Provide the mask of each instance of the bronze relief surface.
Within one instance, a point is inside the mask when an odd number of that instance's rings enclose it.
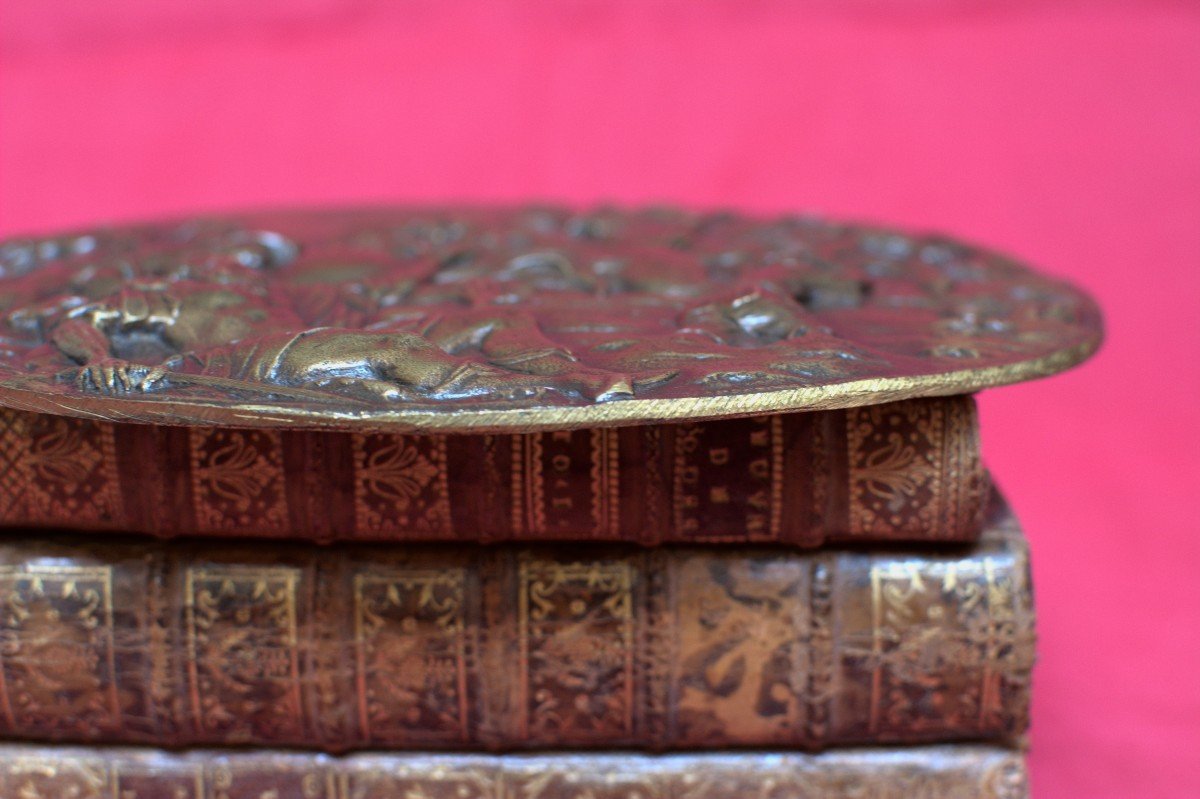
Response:
[[[1098,311],[1088,296],[1002,256],[948,239],[799,217],[767,219],[662,209],[458,208],[378,208],[266,212],[97,230],[0,244],[0,403],[17,408],[113,420],[252,427],[459,432],[561,429],[855,406],[909,397],[960,393],[1058,372],[1088,357],[1102,338]]]

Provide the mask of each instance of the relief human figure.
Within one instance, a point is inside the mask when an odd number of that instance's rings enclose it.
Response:
[[[169,368],[182,355],[253,337],[267,327],[292,321],[285,310],[271,305],[257,291],[241,286],[176,281],[168,284],[125,289],[101,300],[85,303],[66,312],[62,318],[46,320],[49,342],[62,354],[81,366],[76,379],[80,388],[109,392],[151,389],[166,376]]]
[[[560,379],[564,376],[578,384],[581,394],[595,398],[610,398],[633,393],[631,378],[623,374],[584,366],[565,348],[557,344],[542,331],[535,318],[527,313],[510,311],[502,308],[491,307],[427,319],[422,335],[448,353],[459,354],[478,352],[490,363],[514,372]]]
[[[316,328],[293,334],[274,333],[255,341],[211,351],[204,362],[200,375],[287,386],[325,388],[366,399],[401,400],[429,397],[449,398],[514,399],[536,396],[557,390],[573,391],[591,399],[606,400],[632,393],[627,378],[614,374],[569,373],[551,383],[541,378],[553,373],[500,366],[449,353],[419,334],[404,332],[367,332],[334,328]],[[528,365],[514,362],[513,367]]]
[[[238,286],[191,285],[181,281],[161,290],[123,291],[108,300],[82,305],[50,324],[49,341],[59,352],[81,366],[75,378],[80,389],[109,393],[152,390],[167,380],[234,387],[230,380],[247,389],[269,390],[269,386],[326,389],[366,399],[403,400],[422,396],[499,398],[508,399],[534,396],[553,390],[564,390],[600,401],[632,394],[630,381],[622,375],[579,367],[566,351],[533,334],[533,321],[518,321],[501,314],[491,317],[484,313],[471,322],[430,326],[432,340],[412,331],[366,331],[335,328],[306,328],[296,314]],[[458,354],[477,351],[483,359]],[[553,387],[541,377],[554,376]]]

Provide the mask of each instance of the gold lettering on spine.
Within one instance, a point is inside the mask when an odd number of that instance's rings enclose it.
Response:
[[[0,633],[5,641],[0,648],[0,704],[8,727],[13,733],[37,736],[66,734],[91,739],[120,730],[123,717],[117,689],[111,567],[61,566],[4,566],[0,568]]]
[[[469,740],[468,696],[464,613],[466,570],[397,569],[356,574],[354,580],[357,693],[360,726],[364,740],[377,745],[423,744]]]
[[[193,720],[198,740],[236,743],[255,741],[298,741],[303,732],[296,598],[299,569],[283,567],[269,568],[232,566],[186,569],[185,596],[188,680]]]
[[[699,521],[692,513],[699,504],[699,498],[696,492],[700,481],[700,468],[690,462],[690,456],[699,448],[702,429],[697,425],[680,425],[677,429],[675,440],[674,478],[672,502],[675,534],[684,538],[694,537],[699,530]]]
[[[619,537],[619,452],[618,435],[615,430],[580,430],[530,434],[514,437],[512,489],[513,497],[512,512],[514,529],[524,538],[543,539],[592,537]]]
[[[538,456],[542,467],[538,473],[549,478],[538,483],[539,495],[538,511],[542,514],[539,520],[541,534],[545,535],[552,529],[559,530],[564,515],[568,516],[575,508],[576,499],[575,492],[576,487],[573,472],[574,462],[571,446],[575,435],[570,431],[557,431],[544,438],[539,436],[539,447]],[[548,440],[550,448],[550,456],[546,461],[545,445]],[[584,532],[578,528],[570,528],[576,533]]]
[[[777,540],[781,531],[783,483],[783,422],[779,416],[713,422],[705,425],[683,425],[676,430],[673,499],[675,533],[682,539],[699,542]]]
[[[746,485],[749,491],[743,535],[749,540],[774,540],[778,535],[778,525],[781,485],[782,454],[780,448],[781,423],[778,417],[757,417],[747,421],[751,425],[746,452],[751,456],[745,473],[738,476]]]
[[[814,415],[810,423],[812,428],[811,453],[811,513],[810,518],[818,526],[828,526],[831,520],[828,506],[832,479],[830,459],[830,448],[831,444],[828,426],[834,412],[827,414]]]
[[[566,563],[523,557],[519,564],[518,601],[520,730],[523,739],[532,744],[577,743],[598,744],[628,741],[634,730],[634,626],[632,602],[633,565],[624,559]]]

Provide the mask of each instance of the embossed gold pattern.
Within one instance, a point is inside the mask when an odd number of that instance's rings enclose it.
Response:
[[[866,537],[886,537],[889,532],[907,523],[919,529],[933,529],[937,513],[935,503],[944,490],[940,484],[942,473],[934,459],[944,451],[941,409],[909,404],[902,407],[871,407],[848,409],[847,419],[850,459],[850,527],[854,534]],[[922,440],[930,444],[919,451],[917,445]]]
[[[626,540],[644,543],[777,542],[810,547],[828,540],[972,540],[979,532],[985,495],[975,405],[969,396],[906,401],[862,409],[753,417],[687,424],[506,435],[455,436],[194,428],[172,429],[81,420],[0,409],[0,486],[0,527],[54,526],[150,533],[294,537],[324,540]]]
[[[191,468],[194,504],[198,527],[216,532],[252,529],[262,533],[286,534],[287,525],[280,437],[279,432],[200,428],[191,428]]]
[[[463,569],[435,570],[401,569],[355,574],[354,585],[357,698],[363,740],[401,743],[469,741],[467,673],[465,635],[465,573]]]
[[[661,749],[730,746],[813,748],[849,743],[1016,739],[1025,730],[1033,641],[1027,555],[1014,521],[997,505],[982,541],[974,549],[908,554],[851,549],[804,553],[773,548],[619,547],[313,546],[186,542],[97,543],[94,539],[0,540],[0,735],[33,739],[145,741],[182,746],[219,743],[330,749],[614,747]]]
[[[16,484],[32,514],[51,524],[82,526],[108,526],[119,517],[121,500],[117,493],[115,445],[112,427],[69,418],[39,415],[27,417],[25,424],[27,449],[14,460],[14,470],[23,477]]]
[[[222,740],[235,743],[252,742],[265,735],[291,741],[302,737],[304,728],[296,590],[299,573],[292,568],[261,568],[233,565],[221,567],[186,568],[185,581],[187,667],[192,719],[197,740]]]
[[[531,745],[560,745],[603,740],[628,741],[634,733],[634,639],[635,626],[632,590],[635,564],[625,560],[566,563],[526,558],[521,560],[519,573],[518,618],[521,672],[519,677],[523,738]]]
[[[446,535],[451,526],[446,443],[444,436],[398,436],[378,434],[354,434],[353,439],[356,515],[356,528],[367,533],[361,537],[384,537],[408,531],[419,531],[434,536]]]
[[[1089,298],[1067,284],[1036,274],[1008,258],[944,238],[796,217],[766,219],[654,209],[380,209],[247,214],[86,232],[0,243],[0,291],[7,299],[1,320],[7,350],[0,360],[0,401],[11,407],[103,419],[199,425],[442,432],[550,430],[849,407],[919,396],[954,394],[1051,374],[1086,359],[1101,340],[1099,313]]]
[[[114,647],[116,634],[113,612],[112,569],[104,566],[38,565],[19,566],[7,564],[0,566],[0,629],[4,642],[0,650],[0,704],[7,733],[18,734],[24,729],[39,729],[45,737],[96,738],[122,730],[122,710],[118,694]]]

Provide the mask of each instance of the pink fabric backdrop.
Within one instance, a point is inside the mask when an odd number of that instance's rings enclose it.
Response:
[[[1098,359],[1067,376],[983,395],[986,454],[1027,524],[1034,550],[1041,638],[1032,735],[1034,784],[1039,796],[1200,796],[1200,524],[1197,404],[1200,392],[1200,6],[1194,3],[909,0],[905,2],[459,2],[170,0],[9,2],[0,25],[0,234],[182,211],[280,203],[433,198],[670,201],[771,211],[803,209],[951,231],[1022,255],[1093,290],[1108,312],[1109,340]]]

